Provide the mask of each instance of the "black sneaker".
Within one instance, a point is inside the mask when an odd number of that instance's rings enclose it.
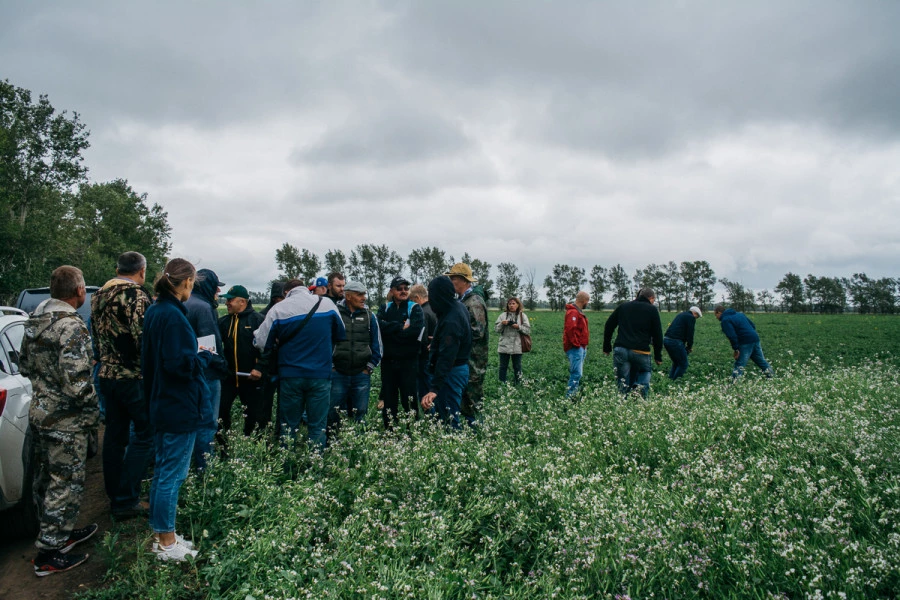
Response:
[[[92,537],[98,531],[98,525],[95,523],[72,531],[69,538],[63,547],[58,550],[63,554],[66,554],[76,545]]]
[[[85,562],[88,558],[87,554],[82,555],[78,554],[65,554],[58,550],[53,550],[49,551],[40,551],[37,556],[33,561],[35,575],[41,577],[49,575],[54,573],[67,571]]]
[[[140,516],[147,516],[149,512],[149,504],[142,501],[140,501],[129,507],[111,509],[111,516],[118,521],[122,521]]]

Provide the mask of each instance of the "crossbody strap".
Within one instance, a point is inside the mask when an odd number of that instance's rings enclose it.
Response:
[[[322,300],[321,295],[318,300],[314,306],[307,314],[303,320],[300,325],[294,333],[285,338],[280,339],[276,339],[276,344],[280,347],[301,333],[303,329],[306,325],[310,319],[317,310]]]

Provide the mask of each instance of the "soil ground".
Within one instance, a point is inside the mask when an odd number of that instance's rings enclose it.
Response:
[[[107,567],[101,555],[100,548],[104,534],[112,525],[108,509],[108,501],[104,490],[101,458],[99,454],[87,461],[87,476],[82,504],[77,526],[96,522],[100,528],[93,538],[78,546],[73,552],[89,553],[90,557],[86,563],[70,571],[43,577],[35,576],[31,561],[37,554],[33,539],[24,539],[8,542],[0,542],[0,600],[69,599],[75,594],[100,585]],[[103,431],[100,427],[101,447]]]

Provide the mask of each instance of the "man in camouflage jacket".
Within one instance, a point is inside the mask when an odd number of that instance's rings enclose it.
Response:
[[[91,343],[87,327],[75,310],[85,302],[86,293],[82,273],[76,267],[64,266],[56,269],[51,277],[51,297],[40,304],[26,323],[21,360],[21,372],[32,381],[33,395],[29,416],[35,451],[34,496],[41,516],[39,533],[36,543],[39,553],[34,562],[35,573],[39,576],[67,570],[85,561],[88,556],[68,553],[73,546],[91,537],[97,530],[97,524],[74,530],[84,489],[88,435],[98,428],[99,414],[97,399],[92,386]]]
[[[468,310],[472,332],[472,346],[469,361],[469,381],[462,398],[460,410],[470,426],[475,424],[477,414],[481,409],[483,401],[483,386],[488,360],[489,333],[487,319],[487,307],[481,291],[472,286],[476,281],[468,264],[458,262],[445,275],[449,276],[460,299]]]
[[[154,453],[154,430],[150,422],[148,402],[144,396],[141,369],[141,343],[144,315],[151,302],[143,286],[146,275],[146,260],[139,252],[125,252],[118,258],[115,276],[92,296],[91,325],[95,344],[99,347],[99,388],[106,401],[106,427],[103,446],[103,470],[105,487],[113,517],[123,519],[147,512],[148,506],[139,500],[141,481],[146,478],[147,471]]]

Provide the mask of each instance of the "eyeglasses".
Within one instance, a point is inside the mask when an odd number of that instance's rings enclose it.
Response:
[[[409,286],[399,286],[396,288],[394,288],[398,291],[409,291]]]

